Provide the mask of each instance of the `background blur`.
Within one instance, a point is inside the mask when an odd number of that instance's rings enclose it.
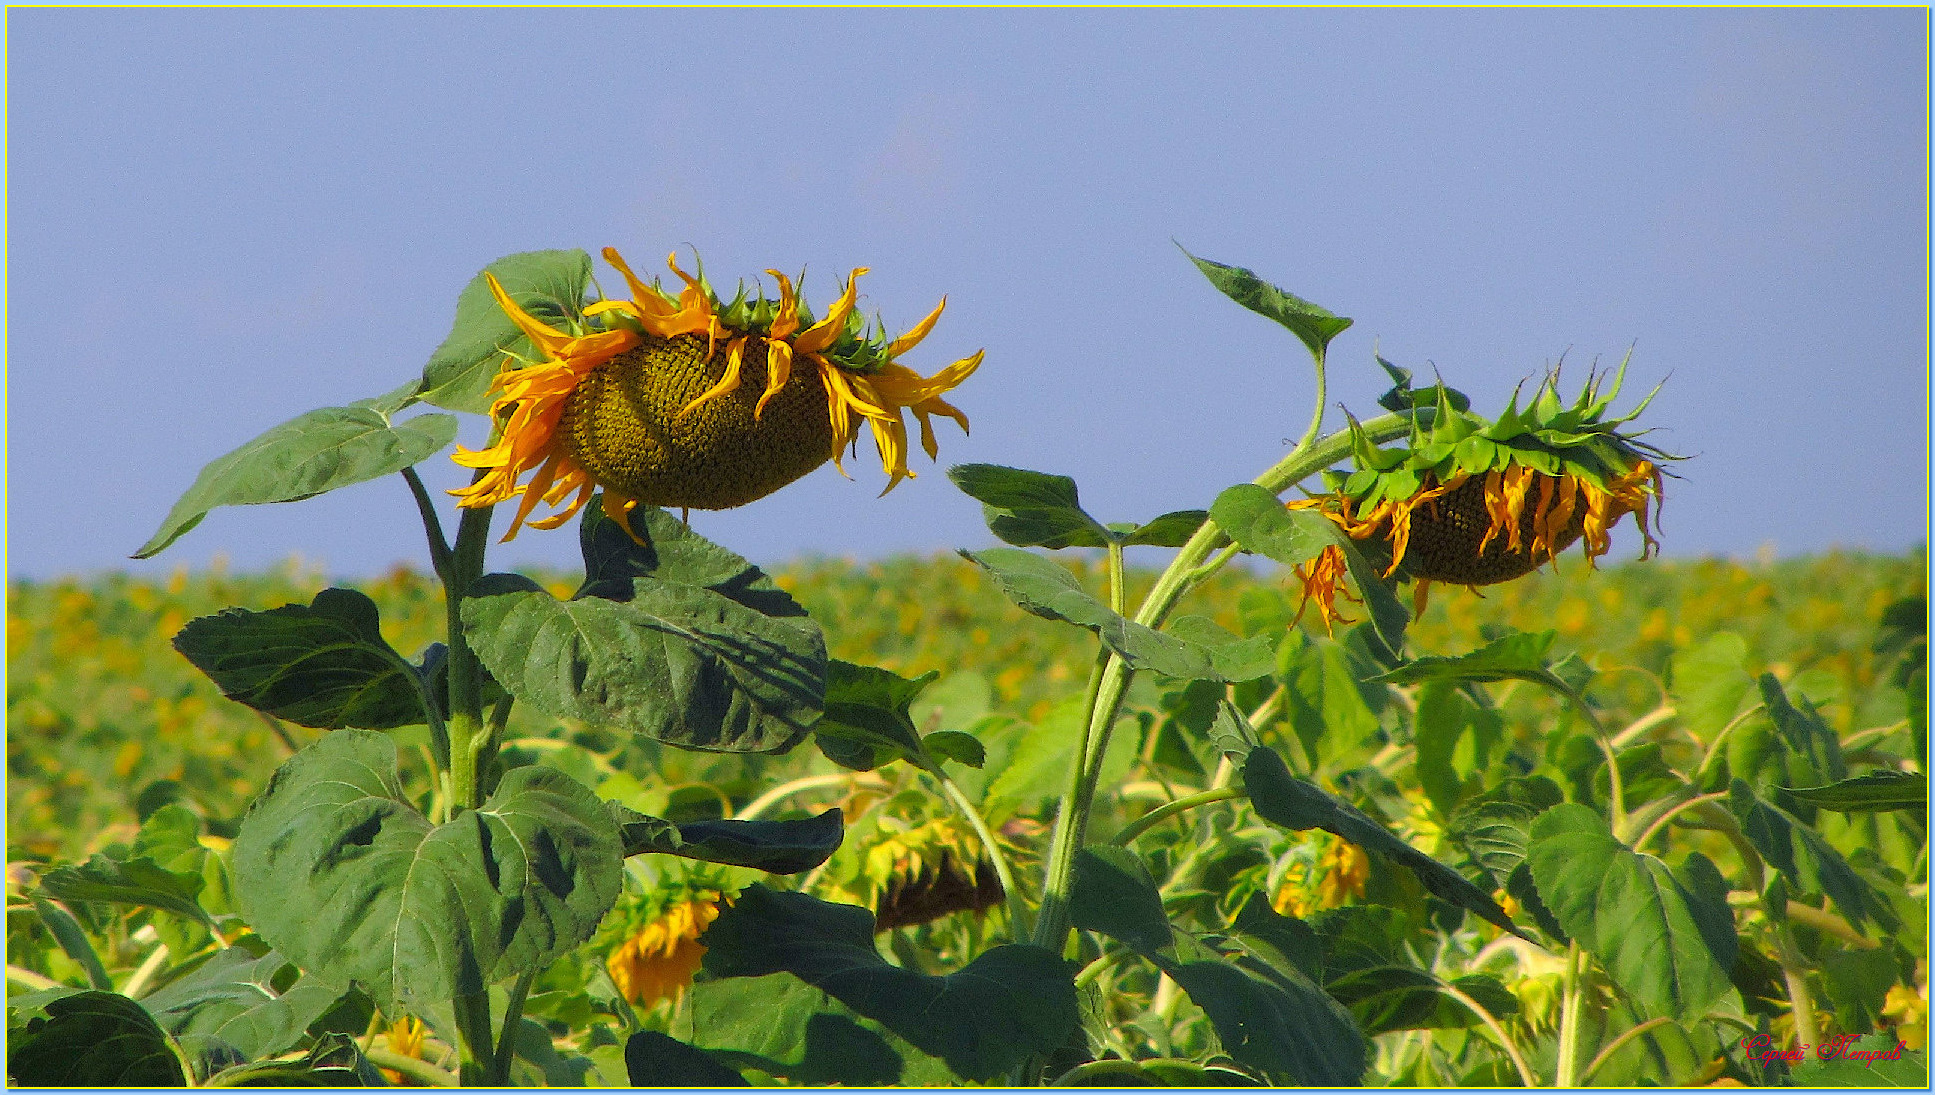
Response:
[[[926,373],[982,347],[987,363],[953,398],[974,420],[971,439],[941,420],[941,461],[888,496],[869,440],[844,481],[828,467],[748,509],[692,517],[701,532],[767,565],[811,553],[869,556],[990,543],[977,507],[941,474],[947,464],[983,460],[1073,475],[1099,520],[1134,520],[1199,505],[1280,457],[1311,411],[1308,358],[1289,333],[1221,298],[1175,248],[1241,266],[1357,321],[1332,347],[1331,397],[1364,414],[1387,383],[1371,350],[1428,376],[1433,365],[1493,414],[1518,380],[1566,356],[1569,396],[1589,366],[1635,351],[1622,409],[1671,376],[1646,418],[1663,448],[1692,455],[1664,508],[1668,555],[1806,553],[1836,545],[1895,552],[1925,539],[1928,515],[1927,12],[1896,10],[9,10],[8,14],[8,564],[17,576],[267,565],[297,553],[341,576],[424,558],[413,505],[396,477],[299,504],[219,510],[155,561],[128,561],[204,463],[301,411],[385,392],[414,375],[448,330],[457,291],[489,260],[522,249],[617,246],[641,272],[694,245],[715,282],[806,267],[808,298],[822,310],[851,266],[871,266],[862,306],[901,331],[947,295],[947,315],[907,363]],[[575,535],[526,532],[490,563],[576,566]],[[432,487],[457,485],[459,470],[440,458],[425,466]],[[1614,558],[1636,553],[1637,534],[1622,527]],[[485,423],[471,416],[459,439],[480,446]]]

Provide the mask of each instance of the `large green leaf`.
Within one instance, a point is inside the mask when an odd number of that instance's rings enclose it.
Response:
[[[807,611],[757,566],[726,548],[700,536],[683,521],[658,507],[636,506],[628,515],[629,529],[608,517],[596,500],[585,507],[579,526],[580,549],[585,565],[585,586],[642,577],[709,590],[766,616],[783,618],[806,617]]]
[[[381,635],[377,605],[355,589],[331,588],[319,592],[308,607],[293,604],[262,612],[234,608],[190,621],[173,639],[174,648],[212,679],[228,698],[282,719],[315,728],[387,729],[426,722],[426,700],[414,669]]]
[[[981,1082],[999,1075],[1033,1054],[1046,1054],[1062,1044],[1078,1020],[1075,990],[1067,963],[1040,948],[1024,944],[998,945],[951,975],[932,976],[888,964],[873,947],[873,915],[864,909],[820,901],[805,894],[780,892],[754,884],[705,933],[705,970],[718,977],[759,977],[785,971],[832,996],[858,1014],[878,1022],[924,1052],[942,1058],[960,1077]]]
[[[291,963],[275,950],[258,956],[238,945],[219,951],[187,975],[169,983],[143,999],[141,1004],[190,1052],[208,1053],[222,1046],[249,1060],[280,1054],[304,1037],[308,1027],[336,1004],[344,990],[303,974],[281,991],[274,984]]]
[[[1300,566],[1321,554],[1332,542],[1327,526],[1331,524],[1325,517],[1308,510],[1289,510],[1277,496],[1259,485],[1246,483],[1230,487],[1219,494],[1210,508],[1211,518],[1244,550],[1265,556],[1285,566]]]
[[[1474,912],[1508,932],[1524,935],[1488,893],[1451,868],[1422,853],[1386,829],[1369,816],[1307,782],[1293,777],[1279,754],[1266,746],[1252,750],[1244,765],[1246,788],[1259,815],[1273,824],[1295,830],[1322,828],[1368,851],[1378,852],[1412,871],[1428,890],[1443,900]]]
[[[858,1014],[833,997],[787,972],[763,976],[704,981],[693,986],[690,996],[693,1037],[711,1060],[738,1070],[757,1070],[796,1086],[838,1085],[852,1087],[955,1085],[960,1081],[943,1061],[922,1052],[880,1024]]]
[[[1699,853],[1693,853],[1678,876],[1656,857],[1634,851],[1614,838],[1606,821],[1587,806],[1564,803],[1545,812],[1533,822],[1527,862],[1541,898],[1568,935],[1599,958],[1611,978],[1653,1014],[1693,1016],[1727,990],[1738,944],[1723,885],[1708,885],[1718,875]]]
[[[459,294],[452,330],[424,368],[420,399],[451,410],[485,413],[491,404],[488,387],[498,372],[507,351],[533,361],[542,357],[498,305],[480,271]],[[531,316],[557,329],[566,331],[568,322],[581,316],[590,276],[590,258],[584,251],[575,249],[525,252],[506,256],[486,265],[485,270],[496,277],[509,297]]]
[[[1033,615],[1075,624],[1094,632],[1133,668],[1150,670],[1180,679],[1245,680],[1268,671],[1269,636],[1240,639],[1227,632],[1177,620],[1174,633],[1160,632],[1121,616],[1083,589],[1071,573],[1051,559],[1015,548],[994,548],[979,552],[961,551],[962,555],[988,570],[1010,600]]]
[[[1340,316],[1264,281],[1250,270],[1199,258],[1183,249],[1185,254],[1217,289],[1239,304],[1284,326],[1299,338],[1319,361],[1323,358],[1328,342],[1351,325],[1352,319]]]
[[[908,709],[919,693],[939,675],[935,670],[909,680],[881,667],[860,665],[836,659],[828,663],[825,714],[813,730],[820,749],[830,759],[852,770],[869,771],[902,758],[922,767],[929,767],[919,734]]]
[[[1899,922],[1892,909],[1819,832],[1784,809],[1760,798],[1746,781],[1736,778],[1730,786],[1729,806],[1745,837],[1768,864],[1783,873],[1798,892],[1829,896],[1850,923],[1858,928],[1870,920],[1890,930]]]
[[[1172,945],[1173,933],[1157,887],[1141,860],[1129,849],[1107,846],[1095,846],[1079,851],[1074,867],[1069,909],[1071,921],[1078,928],[1099,932],[1117,940],[1139,952],[1154,953]]]
[[[358,983],[388,1012],[481,991],[501,976],[541,967],[588,938],[619,892],[623,850],[613,817],[592,793],[556,769],[536,765],[511,770],[485,805],[435,827],[402,798],[396,747],[381,734],[346,729],[332,733],[285,762],[243,822],[232,852],[244,915],[266,942],[327,984]]]
[[[714,819],[675,824],[607,803],[619,825],[625,856],[649,853],[668,854],[705,862],[747,867],[777,874],[795,874],[816,868],[839,848],[844,834],[841,809],[833,807],[810,819],[748,820]]]
[[[1745,670],[1746,643],[1738,634],[1719,632],[1706,637],[1696,644],[1675,652],[1671,665],[1670,684],[1675,707],[1684,723],[1701,739],[1710,741],[1754,700],[1755,681]]]
[[[186,1087],[186,1080],[181,1063],[163,1031],[140,1005],[126,997],[109,992],[87,991],[65,996],[45,1004],[44,1015],[30,1020],[23,1031],[10,1033],[7,1068],[9,1083],[35,1087]]]
[[[1110,530],[1081,509],[1076,482],[1069,477],[997,465],[967,464],[950,467],[947,476],[963,491],[983,504],[984,516],[991,531],[1004,542],[1021,547],[1038,546],[1050,548],[1105,547],[1114,537]]]
[[[1309,638],[1301,632],[1291,632],[1279,650],[1280,679],[1286,691],[1286,715],[1313,768],[1328,757],[1350,754],[1379,730],[1378,718],[1360,681],[1363,669],[1353,664],[1348,648],[1327,638]],[[1371,685],[1375,690],[1384,691],[1384,685]]]
[[[768,616],[712,589],[644,577],[598,581],[569,601],[559,602],[530,578],[494,573],[474,581],[461,609],[473,650],[505,690],[550,715],[623,730],[685,748],[737,752],[781,752],[798,743],[821,713],[826,677],[824,638],[810,619]]]
[[[241,447],[207,464],[166,516],[156,532],[132,557],[151,558],[201,522],[208,512],[218,506],[296,501],[393,473],[412,466],[449,445],[455,438],[457,422],[453,416],[431,413],[393,424],[396,400],[379,398],[311,411],[267,431]]]
[[[1897,810],[1926,809],[1928,798],[1927,778],[1884,769],[1817,787],[1785,788],[1786,793],[1803,802],[1828,809],[1847,813]]]

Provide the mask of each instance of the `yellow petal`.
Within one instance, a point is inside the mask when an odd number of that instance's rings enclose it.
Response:
[[[797,353],[822,353],[844,332],[846,320],[857,300],[857,278],[869,272],[869,268],[862,267],[853,269],[842,295],[832,306],[827,317],[792,339]]]

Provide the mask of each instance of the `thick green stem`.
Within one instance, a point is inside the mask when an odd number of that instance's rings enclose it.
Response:
[[[452,814],[479,805],[479,768],[489,761],[484,755],[490,743],[483,716],[480,667],[466,640],[460,608],[470,583],[481,575],[491,513],[489,507],[465,510],[445,583],[448,653],[449,707],[447,724],[451,746]]]
[[[364,1054],[372,1064],[398,1072],[417,1082],[421,1086],[458,1086],[458,1078],[428,1062],[384,1049],[373,1048],[364,1050]]]
[[[1068,929],[1066,902],[1074,862],[1080,848],[1108,740],[1133,673],[1120,657],[1103,648],[1091,677],[1080,746],[1051,840],[1044,882],[1042,906],[1033,942],[1059,954]],[[1160,575],[1135,616],[1135,623],[1158,629],[1184,592],[1202,577],[1202,565],[1224,535],[1214,521],[1206,520]],[[1342,431],[1316,442],[1307,441],[1252,481],[1276,494],[1351,455],[1351,432]],[[1414,422],[1429,423],[1430,409],[1381,416],[1359,426],[1375,442],[1408,435]]]
[[[1582,990],[1581,967],[1585,958],[1577,942],[1568,945],[1567,955],[1562,984],[1562,1007],[1558,1039],[1555,1087],[1570,1088],[1577,1086],[1578,1064],[1577,1060]]]
[[[530,968],[519,975],[510,994],[493,1061],[491,1083],[498,1086],[508,1085],[510,1081],[510,1068],[515,1046],[515,1036],[522,1019],[522,1008],[538,971]]]

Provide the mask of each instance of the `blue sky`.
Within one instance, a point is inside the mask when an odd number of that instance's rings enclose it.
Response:
[[[744,510],[693,516],[699,531],[768,565],[813,552],[862,556],[988,544],[978,507],[944,478],[947,463],[993,461],[1070,475],[1102,521],[1198,506],[1277,459],[1311,413],[1308,360],[1289,334],[1221,299],[1174,248],[1247,267],[1357,321],[1332,347],[1332,400],[1369,413],[1385,380],[1371,353],[1444,377],[1496,413],[1515,382],[1565,356],[1569,374],[1634,350],[1629,399],[1671,376],[1647,417],[1663,447],[1692,454],[1664,509],[1668,555],[1804,553],[1839,545],[1895,552],[1924,539],[1927,519],[1927,14],[1905,8],[1828,10],[383,10],[9,10],[8,15],[8,563],[15,575],[272,564],[296,552],[341,576],[423,559],[413,508],[396,477],[304,503],[220,510],[155,561],[128,561],[204,463],[299,412],[385,392],[415,374],[448,330],[457,292],[484,263],[514,250],[615,245],[643,270],[672,249],[697,246],[715,280],[806,268],[808,296],[823,305],[850,266],[871,266],[862,306],[902,329],[947,295],[947,316],[907,362],[925,372],[984,347],[987,363],[954,400],[973,417],[972,438],[941,422],[941,461],[888,495],[867,441],[849,483],[829,467]],[[575,536],[526,531],[490,563],[575,565]],[[439,457],[425,471],[432,486],[457,485],[459,470]],[[1614,557],[1637,554],[1637,534],[1621,530]],[[459,440],[480,445],[485,423],[471,417]]]

